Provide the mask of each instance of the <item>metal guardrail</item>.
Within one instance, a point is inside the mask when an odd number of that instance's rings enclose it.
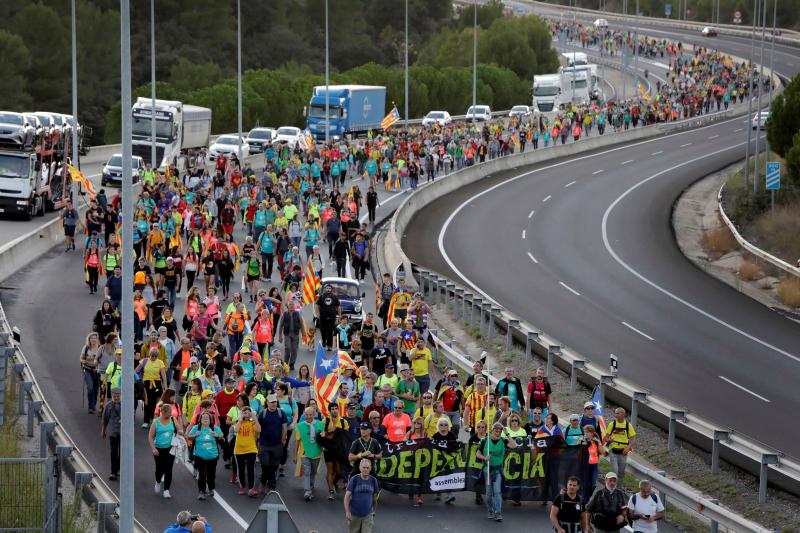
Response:
[[[723,196],[723,192],[725,185],[723,184],[718,193],[717,197],[717,201],[721,217],[727,227],[731,232],[738,243],[746,250],[753,255],[794,276],[800,277],[800,268],[796,267],[785,261],[759,248],[748,241],[741,235],[736,226],[726,213],[724,207]]]
[[[1,305],[0,308],[0,350],[4,350],[13,366],[12,379],[6,382],[6,386],[18,386],[19,416],[27,416],[27,432],[29,437],[33,437],[35,418],[39,419],[40,439],[40,456],[44,457],[50,448],[58,458],[61,468],[73,475],[75,488],[80,491],[83,498],[88,504],[96,506],[97,533],[108,532],[117,533],[119,529],[117,509],[120,501],[93,468],[77,446],[48,404],[23,352],[14,338],[15,333],[7,321]],[[137,521],[134,525],[134,532],[139,533],[147,533],[146,529]]]
[[[525,333],[525,349],[528,356],[532,353],[533,345],[538,342],[547,349],[547,362],[548,376],[552,370],[553,359],[561,353],[561,345],[541,344],[542,339],[540,332],[525,331],[518,319],[504,317],[505,312],[492,304],[481,300],[478,306],[469,289],[426,270],[419,270],[420,290],[427,293],[429,303],[444,312],[452,312],[454,319],[464,321],[470,326],[477,324],[486,335],[488,340],[505,338],[507,350],[512,348],[514,333],[518,330]],[[693,510],[710,521],[711,527],[720,526],[736,533],[772,533],[770,529],[759,525],[719,505],[718,501],[704,497],[701,493],[667,477],[665,472],[651,469],[629,458],[627,464],[639,479],[648,479],[659,492],[665,505],[668,500],[673,500],[681,506]],[[438,336],[437,330],[430,330],[436,353],[443,352],[447,359],[466,372],[472,372],[473,359],[453,349],[451,343]],[[573,387],[576,383],[578,365],[572,365],[571,383]],[[484,370],[493,388],[499,380],[489,371]],[[614,381],[612,376],[601,376],[601,382],[608,386]],[[631,422],[636,425],[638,408],[632,406]],[[497,330],[495,322],[504,323],[505,336]]]

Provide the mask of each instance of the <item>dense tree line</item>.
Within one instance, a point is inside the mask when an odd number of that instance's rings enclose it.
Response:
[[[782,185],[782,189],[789,189],[795,194],[800,193],[800,75],[796,75],[785,88],[783,92],[775,97],[772,104],[771,116],[767,123],[767,136],[772,150],[786,160],[785,179]]]
[[[274,125],[302,123],[301,115],[312,85],[319,84],[324,68],[324,0],[242,1],[242,60],[246,73],[244,104],[249,122]],[[156,0],[156,59],[159,96],[214,108],[214,131],[231,131],[230,111],[235,109],[236,19],[235,0]],[[71,112],[70,9],[67,0],[5,0],[0,3],[0,62],[3,74],[0,109]],[[456,17],[450,0],[409,0],[409,63],[413,65],[410,100],[411,116],[419,116],[434,106],[462,113],[471,93],[472,10],[468,9]],[[329,9],[331,77],[338,82],[387,84],[390,100],[403,104],[402,84],[404,0],[330,0]],[[531,74],[555,69],[558,63],[545,28],[537,18],[501,19],[502,4],[494,1],[477,9],[480,26],[478,40],[480,69],[479,92],[482,101],[498,108],[528,100]],[[93,143],[116,141],[119,135],[119,0],[77,0],[79,120],[93,129]],[[132,76],[136,94],[149,94],[150,66],[150,0],[132,0]]]

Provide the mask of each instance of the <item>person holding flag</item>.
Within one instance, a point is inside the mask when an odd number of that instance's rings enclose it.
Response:
[[[399,112],[396,105],[393,102],[393,107],[391,111],[385,116],[381,123],[381,129],[385,131],[393,125],[401,120]]]
[[[503,475],[502,470],[507,448],[517,448],[516,440],[511,438],[506,441],[503,437],[503,424],[495,423],[490,434],[480,442],[476,454],[477,458],[485,463],[483,472],[486,482],[486,501],[488,513],[488,518],[500,522],[504,521],[501,513],[502,505],[502,491]]]

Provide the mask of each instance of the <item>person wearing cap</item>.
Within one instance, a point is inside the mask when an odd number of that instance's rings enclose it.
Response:
[[[507,440],[503,438],[503,424],[495,423],[490,434],[479,443],[476,453],[476,457],[485,462],[484,474],[488,479],[486,483],[486,502],[488,514],[488,518],[500,522],[504,521],[501,514],[502,504],[503,465],[508,447],[512,449],[517,447],[515,439],[511,438]]]
[[[363,422],[358,425],[360,437],[351,443],[348,455],[348,459],[352,464],[353,471],[355,470],[359,461],[363,459],[369,459],[374,466],[375,460],[382,458],[382,448],[378,440],[372,437],[372,425],[368,422]]]
[[[357,399],[358,393],[355,392],[350,394],[350,402],[345,405],[345,413],[344,420],[348,423],[349,431],[352,435],[356,436],[359,435],[359,426],[361,422],[360,416],[358,414],[357,410],[358,406],[353,399]],[[354,394],[356,398],[353,397]]]
[[[385,366],[384,373],[380,375],[376,383],[376,387],[383,388],[384,385],[388,384],[393,392],[396,390],[400,378],[395,373],[395,366],[391,362],[387,362]],[[384,397],[384,401],[388,400]]]
[[[599,428],[601,429],[601,438],[602,436],[602,425],[599,424],[598,418],[595,414],[595,404],[591,401],[586,401],[583,406],[583,413],[580,419],[580,425],[582,428],[588,425],[592,425],[596,430]]]
[[[269,490],[277,490],[277,472],[280,465],[284,444],[287,440],[289,422],[285,413],[278,405],[278,395],[272,394],[267,397],[267,408],[262,410],[258,415],[258,421],[260,425],[259,444],[259,459],[261,466],[260,487],[262,492]]]
[[[113,387],[111,390],[111,401],[105,404],[102,414],[101,436],[104,440],[108,436],[110,449],[110,471],[109,480],[114,481],[118,479],[120,468],[121,423],[121,391],[119,387]]]
[[[464,399],[461,383],[458,378],[458,372],[454,369],[447,369],[442,379],[437,382],[435,389],[437,401],[441,401],[445,414],[450,420],[453,431],[457,435],[459,432]]]
[[[418,383],[414,378],[413,371],[408,364],[401,364],[399,368],[402,379],[397,383],[396,392],[398,397],[403,400],[404,410],[409,416],[413,416],[417,408],[418,403],[420,399],[420,387]]]
[[[308,407],[304,409],[303,417],[297,424],[295,434],[296,445],[293,460],[297,464],[299,458],[303,473],[304,501],[311,501],[314,497],[314,489],[315,479],[322,453],[319,437],[324,429],[323,422],[315,418],[315,409]]]
[[[563,429],[563,435],[567,446],[579,446],[584,444],[584,433],[583,428],[580,427],[580,415],[576,414],[571,414],[569,417],[569,424]]]
[[[203,371],[199,363],[198,356],[192,355],[189,360],[190,366],[181,373],[180,381],[184,385],[188,387],[188,384],[192,382],[195,379],[202,379]]]
[[[605,474],[605,484],[595,490],[586,506],[586,510],[590,515],[594,533],[611,533],[616,532],[626,525],[626,497],[623,491],[617,488],[618,481],[617,474],[612,471]]]
[[[579,479],[575,477],[570,477],[567,479],[566,490],[560,493],[554,498],[550,513],[550,520],[556,533],[577,533],[590,531],[588,515],[585,508],[585,500],[580,497],[579,490],[581,485]]]
[[[109,391],[114,388],[120,388],[122,369],[122,359],[123,349],[118,347],[114,353],[114,360],[109,363],[106,368],[103,379]]]

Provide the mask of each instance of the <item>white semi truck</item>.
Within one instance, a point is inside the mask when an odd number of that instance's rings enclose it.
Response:
[[[588,105],[590,101],[590,74],[586,71],[580,71],[573,69],[562,69],[561,74],[561,85],[564,102],[569,102],[580,105]]]
[[[544,75],[536,75],[533,79],[533,107],[535,112],[542,113],[548,113],[558,111],[562,103],[561,74],[546,74]]]
[[[132,115],[133,155],[142,157],[146,162],[151,162],[151,122],[154,113],[156,121],[156,158],[158,170],[163,172],[167,164],[175,164],[182,151],[208,149],[211,130],[212,111],[207,108],[185,104],[181,102],[155,99],[155,109],[153,109],[151,98],[139,97],[133,106]]]

